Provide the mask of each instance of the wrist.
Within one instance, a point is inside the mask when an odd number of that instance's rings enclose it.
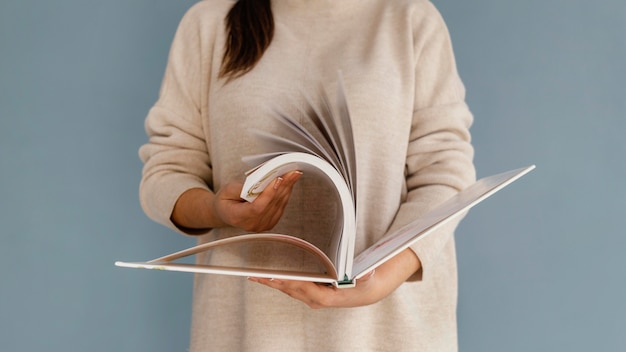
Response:
[[[186,191],[180,196],[175,205],[171,215],[170,219],[177,227],[194,230],[206,230],[224,225],[223,221],[217,216],[214,207],[214,194],[206,189],[194,188]]]

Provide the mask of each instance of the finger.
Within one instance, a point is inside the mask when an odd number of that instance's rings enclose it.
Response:
[[[276,225],[282,216],[287,205],[294,185],[302,174],[298,170],[287,174],[283,177],[277,178],[270,186],[266,188],[252,204],[258,220],[258,227],[266,230],[270,229]]]
[[[292,191],[293,187],[299,178],[303,174],[298,171],[293,171],[282,176],[278,178],[272,183],[272,187],[268,187],[263,191],[259,197],[263,197],[265,199],[280,200],[286,198],[288,198]]]
[[[292,194],[293,188],[300,177],[303,174],[297,170],[286,175],[284,181],[280,185],[274,197],[274,202],[270,205],[276,209],[282,211],[286,206]]]
[[[271,229],[277,221],[273,220],[278,209],[280,209],[281,199],[279,195],[280,185],[285,180],[280,177],[269,184],[261,194],[251,203],[245,202],[237,204],[231,203],[233,210],[233,214],[238,214],[238,217],[241,221],[238,227],[248,231],[260,232]],[[272,185],[278,185],[276,188]]]
[[[255,211],[261,214],[274,209],[288,193],[285,192],[285,184],[290,183],[282,177],[278,177],[263,190],[259,195],[251,204],[251,205]]]
[[[364,282],[370,280],[375,274],[375,269],[373,269],[373,270],[369,272],[357,280],[360,282]]]

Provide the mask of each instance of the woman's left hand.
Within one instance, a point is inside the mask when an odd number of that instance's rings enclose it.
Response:
[[[357,281],[355,288],[337,288],[333,286],[303,281],[256,278],[249,278],[249,280],[279,290],[293,298],[303,302],[313,309],[330,308],[340,308],[364,306],[376,303],[390,294],[412,275],[422,267],[418,258],[412,250],[406,249]]]

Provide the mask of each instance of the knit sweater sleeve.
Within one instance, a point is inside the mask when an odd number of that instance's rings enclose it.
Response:
[[[419,21],[414,29],[415,67],[415,101],[406,164],[406,180],[407,194],[392,225],[392,229],[397,228],[433,208],[467,186],[475,180],[475,173],[473,165],[473,149],[470,143],[469,127],[474,119],[465,102],[465,89],[458,75],[449,34],[445,24],[439,13],[430,2],[424,2],[419,11],[426,11],[426,20]],[[428,236],[411,247],[421,261],[422,269],[411,279],[422,279],[442,249],[451,239],[458,220],[444,227],[435,234]]]
[[[140,189],[140,201],[145,213],[152,219],[175,230],[180,230],[171,222],[170,217],[176,201],[183,192],[192,188],[201,188],[210,190],[212,183],[212,170],[206,135],[202,122],[202,116],[206,111],[208,83],[208,71],[210,56],[208,49],[212,33],[206,27],[204,13],[207,2],[200,2],[186,13],[180,23],[171,46],[170,52],[158,100],[149,112],[145,122],[145,128],[149,141],[139,149],[139,155],[144,164]]]

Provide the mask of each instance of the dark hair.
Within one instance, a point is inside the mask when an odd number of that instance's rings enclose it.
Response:
[[[274,34],[274,22],[271,7],[270,0],[238,0],[233,6],[226,17],[226,26],[227,38],[223,60],[220,71],[220,77],[236,78],[250,71],[258,62],[265,51],[269,46]]]

